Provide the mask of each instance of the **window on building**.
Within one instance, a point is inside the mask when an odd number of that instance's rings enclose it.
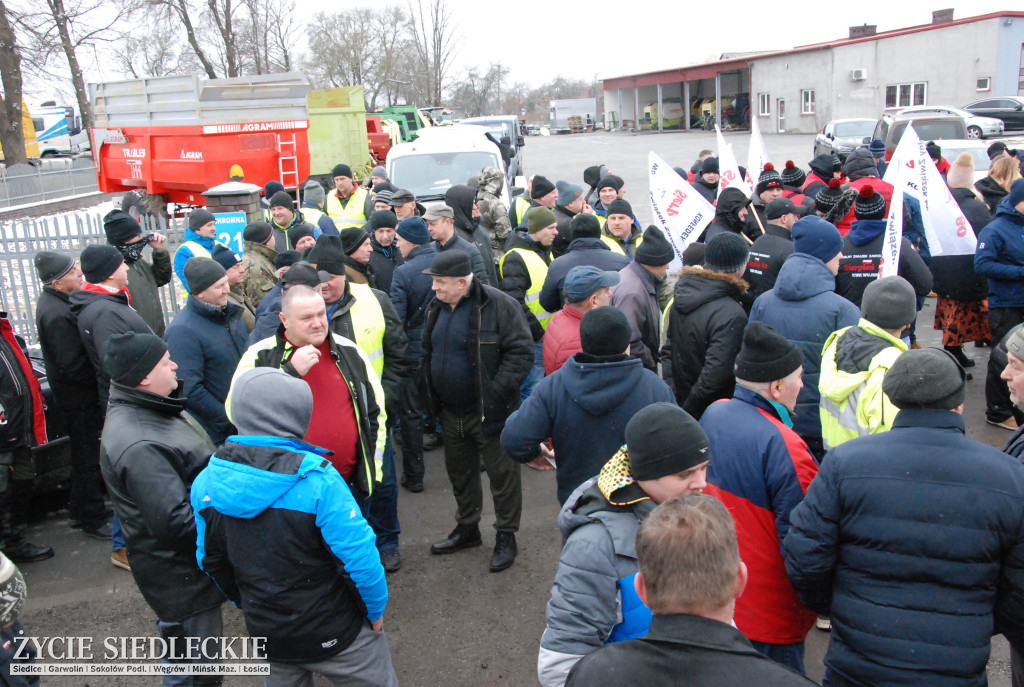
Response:
[[[758,93],[759,111],[759,116],[770,116],[770,105],[771,99],[769,93]]]
[[[814,114],[815,112],[815,91],[806,89],[801,91],[801,113],[805,115]]]
[[[976,88],[977,91],[987,91],[991,90],[991,81],[990,77],[985,77],[977,79]]]
[[[885,109],[895,109],[905,107],[922,105],[926,104],[926,82],[918,82],[912,83],[889,85],[886,86],[886,96]]]

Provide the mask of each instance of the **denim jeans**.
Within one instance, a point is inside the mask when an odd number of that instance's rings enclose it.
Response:
[[[112,552],[124,549],[126,545],[123,532],[118,515],[115,511],[112,517],[111,525],[112,527]]]
[[[524,401],[529,397],[532,392],[533,387],[543,379],[544,375],[543,348],[543,342],[534,342],[535,358],[533,367],[521,386],[521,400]]]
[[[804,642],[789,644],[779,644],[751,641],[751,643],[756,650],[777,663],[784,665],[805,675],[804,657],[805,649]]]
[[[376,487],[372,496],[368,499],[357,499],[362,513],[376,535],[376,546],[380,552],[399,548],[400,525],[397,510],[397,482],[395,474],[394,453],[391,439],[389,434],[383,456],[382,483]]]

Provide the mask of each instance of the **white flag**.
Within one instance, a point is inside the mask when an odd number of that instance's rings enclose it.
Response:
[[[740,179],[738,166],[733,152],[731,146],[727,144],[717,124],[715,126],[716,132],[720,173],[719,192],[719,197],[726,188],[733,186],[740,188],[742,190],[746,188],[745,180]],[[749,188],[746,194],[749,197],[753,189]]]
[[[652,151],[649,155],[650,198],[656,220],[674,248],[675,256],[671,264],[671,270],[682,267],[682,255],[684,250],[697,239],[706,225],[713,220],[715,211],[713,206],[682,177],[675,172],[668,164]]]
[[[768,156],[766,150],[756,118],[752,117],[751,133],[746,170],[746,176],[745,180],[750,190],[750,196],[752,197],[758,180],[768,160]]]
[[[925,142],[921,141],[912,127],[908,125],[893,155],[884,179],[894,186],[894,200],[897,191],[902,190],[919,202],[929,250],[932,256],[974,254],[978,242],[970,225],[927,151]]]
[[[902,240],[903,208],[903,192],[893,191],[886,226],[879,268],[878,277],[897,276]],[[894,174],[893,187],[898,189],[905,184],[905,179],[908,175],[903,165],[898,165]]]

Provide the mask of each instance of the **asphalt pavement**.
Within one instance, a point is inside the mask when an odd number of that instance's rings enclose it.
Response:
[[[465,687],[500,685],[537,685],[535,668],[538,642],[545,626],[544,613],[560,550],[554,475],[523,468],[523,518],[518,538],[520,553],[514,567],[498,575],[487,571],[493,538],[493,510],[486,496],[482,524],[485,546],[442,557],[429,554],[429,543],[444,538],[454,525],[454,499],[444,471],[442,450],[427,453],[425,491],[414,495],[400,489],[399,504],[404,562],[401,570],[388,576],[390,595],[384,625],[401,685]],[[37,637],[88,636],[98,648],[106,637],[155,636],[155,618],[137,590],[130,573],[114,568],[109,561],[109,543],[93,540],[69,528],[67,513],[52,496],[49,509],[29,530],[30,540],[53,545],[57,555],[48,561],[22,565],[30,595],[21,617],[29,635]],[[647,198],[647,153],[653,150],[671,164],[689,168],[701,148],[716,148],[714,134],[680,132],[661,134],[601,133],[528,138],[524,153],[527,172],[582,183],[583,168],[603,163],[625,179],[628,199],[642,222],[651,222],[652,214]],[[965,414],[969,436],[998,447],[1010,433],[984,423],[984,371],[989,349],[965,349],[978,363],[969,383]],[[803,166],[811,159],[813,136],[765,135],[767,151],[780,168],[788,158]],[[44,679],[45,685],[156,685],[159,678],[61,677]],[[808,637],[806,663],[809,676],[820,681],[828,635],[812,628]],[[1010,685],[1007,644],[997,636],[989,666],[989,684],[999,687]],[[941,345],[940,335],[931,329],[935,301],[929,298],[918,319],[919,338],[925,346]],[[224,606],[225,636],[245,636],[242,615],[228,603]],[[747,134],[726,134],[741,165],[746,160]],[[261,685],[259,678],[227,678],[227,685]]]

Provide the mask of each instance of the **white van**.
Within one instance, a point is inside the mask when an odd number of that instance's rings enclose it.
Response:
[[[398,188],[411,191],[421,203],[443,200],[445,192],[453,185],[466,184],[470,177],[479,174],[484,167],[492,166],[506,172],[498,146],[485,137],[488,129],[484,127],[457,124],[452,126],[423,129],[416,140],[394,146],[387,155],[386,166],[391,183]],[[502,202],[508,207],[510,200],[510,190],[507,183],[502,188]]]

